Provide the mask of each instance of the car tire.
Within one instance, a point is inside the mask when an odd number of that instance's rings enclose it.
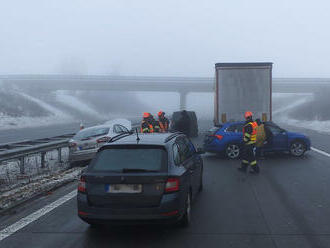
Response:
[[[103,225],[96,223],[89,223],[89,228],[94,229],[100,229],[104,227]]]
[[[238,159],[240,155],[241,152],[240,145],[235,143],[231,143],[227,145],[225,150],[225,154],[228,159]]]
[[[303,156],[306,151],[306,147],[305,143],[299,140],[295,140],[297,141],[293,141],[290,146],[290,150],[289,151],[291,155],[295,157],[299,157]]]
[[[189,226],[191,221],[191,193],[190,191],[187,195],[185,206],[184,214],[179,222],[179,226],[184,228]]]
[[[93,229],[100,228],[103,226],[99,223],[94,222],[94,221],[83,218],[82,219],[83,221],[89,225],[89,227]]]

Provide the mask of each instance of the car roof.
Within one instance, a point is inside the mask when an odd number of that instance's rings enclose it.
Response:
[[[79,131],[79,132],[87,130],[91,130],[99,128],[110,128],[114,125],[107,125],[101,124],[103,125],[90,126],[92,127],[85,128]]]
[[[139,140],[138,142],[136,133],[135,133],[128,135],[121,138],[113,142],[108,143],[103,146],[122,145],[157,145],[168,146],[166,145],[173,143],[170,141],[174,141],[176,136],[177,137],[182,136],[184,135],[181,133],[150,133],[146,134],[140,133],[138,134]]]

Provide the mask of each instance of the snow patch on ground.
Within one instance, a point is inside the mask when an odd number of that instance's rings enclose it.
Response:
[[[36,103],[41,106],[52,114],[50,116],[42,117],[30,117],[26,116],[16,117],[10,116],[0,113],[0,130],[11,129],[21,128],[36,127],[54,124],[69,123],[74,121],[74,119],[65,113],[54,107],[46,103],[41,100],[34,97],[28,95],[22,92],[17,91],[17,95],[18,94],[27,99]]]
[[[283,106],[273,112],[274,118],[275,121],[281,123],[302,128],[313,130],[321,133],[325,133],[330,134],[330,121],[323,121],[315,120],[303,121],[294,119],[289,117],[289,113],[296,108],[313,100],[313,94],[299,94],[301,95],[293,94],[286,94],[278,93],[275,100],[279,100],[284,101]],[[291,99],[294,95],[296,100],[288,104],[287,105],[285,100]]]
[[[64,184],[72,181],[77,180],[83,168],[74,168],[66,171],[59,172],[55,174],[37,178],[33,180],[27,184],[17,188],[7,191],[0,193],[0,210],[9,208],[20,202],[31,198],[36,195],[40,194],[41,192],[45,192],[50,191],[55,188]]]
[[[330,121],[320,121],[316,120],[308,121],[301,121],[292,119],[288,119],[286,123],[292,126],[294,126],[312,130],[317,132],[322,133],[330,134]]]
[[[303,104],[312,100],[313,98],[313,96],[311,95],[303,95],[297,100],[288,105],[286,105],[274,111],[273,110],[273,115],[275,116],[279,114],[284,115],[286,118],[288,114],[288,113],[294,109],[295,108]],[[286,97],[290,98],[293,96],[289,95],[287,96],[285,96],[286,99]],[[281,100],[285,97],[281,96],[279,100]]]
[[[81,173],[83,167],[68,169],[69,165],[68,160],[69,150],[63,147],[61,155],[63,162],[58,161],[58,152],[55,150],[46,153],[44,167],[41,166],[41,159],[40,155],[32,155],[25,158],[25,174],[20,174],[20,165],[18,160],[4,162],[0,164],[0,210],[9,208],[22,201],[29,199],[38,194],[49,191],[66,183],[76,180]]]

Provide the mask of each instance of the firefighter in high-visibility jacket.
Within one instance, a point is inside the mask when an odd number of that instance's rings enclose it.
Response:
[[[242,154],[242,163],[240,168],[238,168],[241,172],[246,172],[249,165],[253,169],[249,172],[253,174],[258,174],[260,171],[256,158],[256,149],[257,127],[257,123],[253,121],[253,119],[252,112],[248,111],[245,114],[245,116],[246,122],[243,128],[243,140],[244,144]]]
[[[159,124],[161,132],[168,132],[169,126],[169,121],[165,116],[165,112],[161,111],[158,112]]]
[[[154,116],[150,114],[150,122],[153,128],[153,132],[157,133],[161,132],[159,121],[158,121],[153,117]]]
[[[151,117],[150,113],[144,113],[143,115],[143,119],[141,123],[141,133],[153,133],[154,131],[153,125],[152,124],[151,120],[150,116]]]

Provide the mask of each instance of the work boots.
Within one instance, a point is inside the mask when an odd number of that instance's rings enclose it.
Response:
[[[257,165],[251,167],[252,169],[252,170],[248,172],[251,174],[259,174],[260,172],[259,166]]]

